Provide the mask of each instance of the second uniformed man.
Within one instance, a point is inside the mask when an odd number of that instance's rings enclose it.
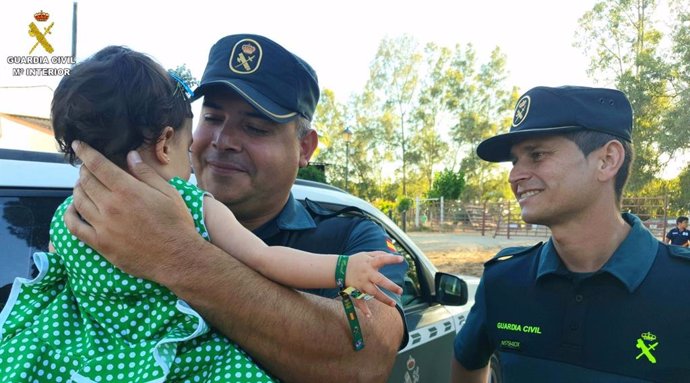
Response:
[[[625,95],[618,90],[580,87],[537,87],[528,91],[519,99],[510,132],[487,139],[478,146],[477,153],[482,159],[493,162],[512,161],[509,183],[520,205],[524,222],[549,226],[553,235],[550,239],[533,247],[505,249],[487,263],[470,315],[455,341],[455,358],[453,363],[453,382],[486,382],[491,354],[496,353],[502,382],[687,382],[690,377],[690,354],[686,346],[690,338],[690,250],[660,243],[635,215],[620,212],[620,201],[632,160],[632,109]]]

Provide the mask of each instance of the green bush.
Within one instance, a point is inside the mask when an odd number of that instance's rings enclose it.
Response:
[[[457,200],[465,187],[464,172],[454,172],[451,170],[444,170],[441,172],[436,174],[431,189],[428,194],[428,198],[436,198],[443,197],[446,199]]]
[[[320,167],[316,166],[309,165],[306,167],[299,169],[297,177],[298,178],[306,180],[310,180],[319,182],[326,183],[326,177],[324,171]]]
[[[397,207],[397,211],[401,213],[403,213],[407,211],[411,208],[413,204],[413,200],[411,198],[407,197],[401,197],[398,201]]]

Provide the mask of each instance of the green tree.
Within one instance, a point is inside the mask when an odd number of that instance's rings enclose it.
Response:
[[[317,149],[312,157],[313,161],[319,162],[324,164],[326,168],[326,178],[330,184],[345,189],[345,167],[346,147],[342,133],[346,124],[346,107],[336,101],[334,92],[329,89],[323,89],[313,118],[312,127],[319,133],[319,144]]]
[[[410,134],[409,130],[409,122],[417,101],[422,55],[417,49],[418,43],[410,36],[404,36],[390,39],[385,37],[380,44],[377,53],[370,67],[370,77],[365,90],[376,100],[382,112],[379,116],[381,126],[388,136],[387,142],[401,148],[398,157],[401,162],[402,194],[406,195],[407,160],[406,153]]]
[[[664,138],[665,133],[664,116],[671,108],[671,99],[668,91],[671,87],[673,76],[672,66],[666,61],[667,52],[661,49],[662,34],[657,28],[654,15],[658,3],[653,0],[605,0],[597,3],[580,18],[575,46],[580,47],[591,58],[588,73],[596,79],[613,84],[628,96],[634,111],[633,145],[636,152],[636,157],[628,184],[628,191],[641,191],[661,170],[660,154],[668,153],[668,149],[659,145],[669,143]]]
[[[443,197],[447,199],[459,199],[460,196],[465,185],[464,174],[461,172],[455,172],[449,169],[447,169],[437,173],[434,179],[432,187],[428,194],[428,198],[436,198]]]
[[[321,144],[316,160],[329,164],[326,175],[333,184],[343,187],[344,163],[349,163],[349,191],[367,200],[393,201],[405,196],[425,196],[431,188],[435,169],[442,167],[456,171],[460,168],[466,176],[468,195],[480,198],[502,198],[504,186],[498,194],[488,187],[495,178],[505,184],[504,175],[496,165],[478,161],[473,149],[479,141],[494,134],[499,128],[508,126],[517,91],[504,86],[506,75],[504,55],[497,48],[486,63],[478,65],[473,48],[457,46],[453,49],[429,43],[422,48],[409,36],[383,39],[371,65],[369,78],[362,92],[353,96],[346,105],[337,104],[332,94],[325,91],[316,113],[315,124],[320,134]],[[348,160],[342,155],[345,151],[341,133],[346,126],[353,131]],[[457,159],[464,158],[462,165]]]
[[[505,183],[497,165],[479,159],[474,149],[481,141],[498,133],[508,131],[513,106],[518,96],[517,88],[507,88],[505,84],[507,75],[505,55],[497,47],[493,50],[488,61],[479,66],[473,46],[469,43],[466,47],[456,46],[451,61],[451,66],[446,75],[446,92],[444,97],[448,110],[452,111],[454,124],[451,128],[451,136],[455,146],[456,156],[462,158],[460,167],[464,172],[467,183],[461,198],[468,200],[483,200],[501,198],[503,193],[497,193],[491,183]]]
[[[376,103],[377,99],[371,90],[366,88],[362,93],[353,97],[348,104],[348,117],[349,125],[353,133],[349,144],[350,154],[349,164],[350,168],[350,191],[358,196],[367,200],[371,200],[384,197],[382,186],[384,182],[392,182],[394,175],[386,173],[390,170],[380,165],[389,162],[392,158],[391,152],[387,150],[389,137],[387,122],[381,115]]]
[[[673,2],[672,12],[676,17],[672,32],[673,46],[672,54],[673,62],[672,72],[675,78],[671,82],[670,94],[673,99],[673,105],[665,118],[663,134],[659,141],[660,146],[670,153],[669,157],[673,157],[678,153],[690,149],[690,140],[677,138],[687,136],[688,127],[690,123],[690,85],[690,1],[686,0]]]
[[[671,206],[678,211],[679,215],[683,215],[688,216],[690,213],[690,166],[686,166],[680,173],[677,178],[677,191],[674,193],[670,193],[671,202]]]
[[[444,141],[439,132],[445,112],[445,107],[443,97],[445,90],[444,76],[448,69],[450,62],[450,49],[430,43],[424,49],[425,62],[432,64],[429,73],[421,79],[420,94],[416,108],[413,113],[413,123],[417,126],[414,133],[411,137],[407,158],[411,165],[416,166],[422,176],[420,180],[424,183],[421,186],[425,192],[429,190],[432,184],[434,167],[443,162],[447,155],[449,147],[448,143]]]

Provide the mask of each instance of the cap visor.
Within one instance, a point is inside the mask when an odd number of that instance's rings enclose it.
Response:
[[[482,141],[477,147],[476,151],[478,156],[485,161],[494,162],[502,162],[511,161],[512,156],[510,151],[513,145],[530,137],[552,135],[580,130],[584,130],[584,128],[577,126],[566,126],[562,127],[543,128],[517,131],[511,132],[495,136]]]
[[[194,90],[194,94],[193,101],[210,92],[220,90],[231,91],[239,95],[256,109],[259,113],[276,122],[281,123],[286,123],[293,120],[299,113],[291,111],[282,107],[257,91],[246,82],[239,80],[216,80],[214,81],[208,81]]]

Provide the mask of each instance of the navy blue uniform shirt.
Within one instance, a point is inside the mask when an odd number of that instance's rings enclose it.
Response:
[[[630,233],[602,268],[595,273],[579,274],[570,272],[561,261],[551,241],[529,248],[515,248],[503,250],[487,264],[470,315],[455,341],[455,358],[469,370],[484,367],[493,351],[498,351],[504,383],[521,382],[690,382],[690,249],[661,244],[645,227],[637,217],[623,213],[624,218],[632,227]]]
[[[667,233],[666,238],[670,239],[672,245],[676,245],[681,246],[685,244],[690,238],[690,231],[686,230],[681,231],[677,227],[672,229]]]
[[[310,202],[311,213],[298,201],[291,194],[282,211],[273,219],[254,231],[257,236],[270,246],[284,246],[315,253],[351,255],[360,252],[377,250],[394,253],[390,248],[392,242],[386,233],[379,225],[368,219],[357,216],[332,215],[332,211],[323,208],[314,202]],[[379,271],[392,281],[402,287],[408,267],[406,261],[402,263],[384,266]],[[407,343],[407,331],[404,314],[401,303],[401,297],[383,289],[381,290],[396,301],[396,306],[403,319],[404,329],[404,338],[401,346],[401,350]],[[338,296],[338,288],[326,289],[304,290],[310,293],[329,298],[334,298]]]

